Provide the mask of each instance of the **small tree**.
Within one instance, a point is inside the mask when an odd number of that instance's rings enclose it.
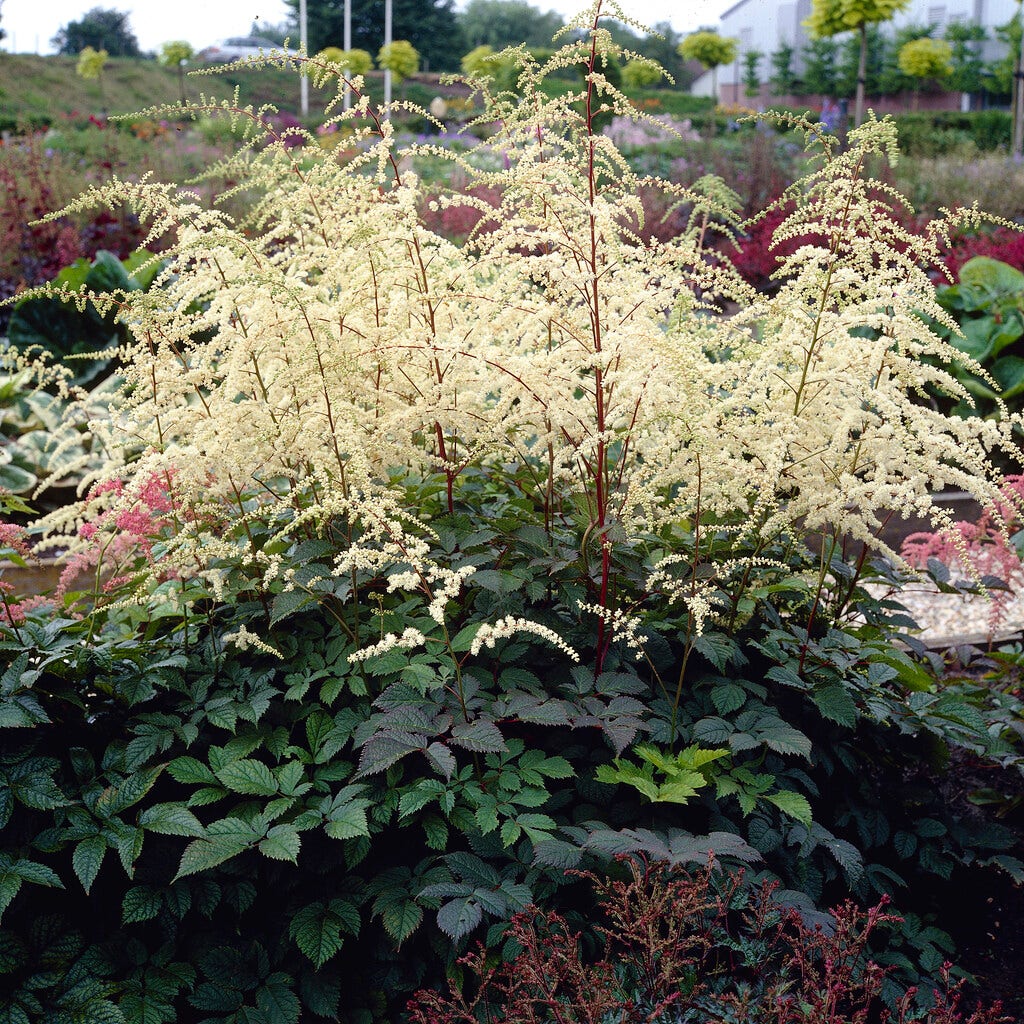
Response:
[[[96,7],[85,13],[79,21],[69,23],[61,28],[51,41],[60,54],[69,56],[77,54],[89,46],[97,50],[103,49],[116,57],[138,57],[140,53],[138,42],[128,23],[128,13]]]
[[[682,89],[686,89],[696,76],[685,64],[678,49],[683,37],[666,22],[660,22],[653,27],[653,31],[644,38],[638,50],[642,55],[657,62],[671,77],[671,81],[667,78],[661,79],[658,85],[662,87],[669,85]]]
[[[523,43],[529,47],[547,47],[551,45],[552,37],[562,28],[563,18],[554,11],[543,12],[524,0],[470,0],[458,17],[466,44],[472,46],[489,45],[498,50],[508,46]]]
[[[967,95],[980,93],[984,85],[983,76],[984,65],[981,56],[981,48],[987,37],[987,30],[980,23],[955,21],[946,28],[945,37],[951,45],[952,71],[948,80],[949,87]]]
[[[184,72],[185,65],[194,55],[193,47],[185,40],[176,40],[163,43],[160,50],[159,60],[164,66],[176,68],[178,73],[182,106],[187,103]]]
[[[717,31],[702,30],[690,34],[679,44],[678,51],[683,60],[695,60],[712,73],[712,94],[717,103],[718,95],[717,70],[719,66],[730,63],[735,60],[738,46],[736,39],[721,36]]]
[[[825,96],[833,96],[837,93],[838,74],[837,59],[839,47],[835,40],[828,38],[810,40],[803,50],[804,64],[803,92]]]
[[[935,25],[926,23],[910,23],[902,26],[884,40],[879,81],[878,94],[890,96],[913,92],[919,83],[900,66],[899,55],[903,47],[909,42],[927,37],[934,37]],[[872,95],[871,81],[872,77],[872,32],[878,34],[877,26],[869,30],[867,85],[867,94]]]
[[[373,58],[366,50],[355,48],[347,50],[337,47],[326,47],[317,55],[319,59],[337,65],[340,71],[352,77],[357,76],[365,76],[373,69]]]
[[[948,41],[924,37],[905,43],[898,52],[898,63],[901,70],[915,80],[913,108],[918,109],[920,87],[925,80],[944,78],[952,73],[952,47]]]
[[[460,63],[463,73],[468,76],[478,78],[494,76],[494,63],[492,59],[495,52],[494,47],[486,43],[476,47],[463,56]]]
[[[106,117],[106,107],[102,75],[109,56],[108,52],[103,49],[97,50],[90,46],[86,46],[79,54],[76,70],[78,75],[84,79],[97,81],[99,88],[101,103],[101,111],[104,118]]]
[[[843,32],[854,31],[858,33],[860,42],[854,117],[855,125],[859,126],[863,120],[867,53],[867,26],[889,20],[908,5],[909,0],[812,0],[812,14],[804,23],[813,38],[830,37]]]
[[[496,54],[494,49],[488,43],[475,48],[461,58],[461,69],[466,76],[476,79],[490,78],[498,89],[512,88],[515,84],[515,63],[508,55]]]
[[[627,62],[622,71],[622,81],[627,88],[633,90],[646,89],[657,85],[662,80],[662,73],[656,64],[643,60],[634,59]]]
[[[759,66],[764,54],[757,50],[749,50],[743,55],[744,73],[743,71],[744,92],[747,97],[754,97],[760,94],[761,79]]]
[[[396,40],[381,47],[377,56],[377,66],[383,70],[389,71],[400,84],[419,69],[419,53],[410,42],[403,40]]]
[[[889,37],[876,25],[868,25],[864,33],[865,51],[862,79],[865,97],[889,94],[885,84],[887,73],[891,71],[889,78],[897,81],[903,78],[896,65]],[[861,64],[861,41],[859,35],[849,34],[838,45],[836,64],[837,95],[853,97],[856,93],[859,71]],[[895,84],[890,91],[899,92],[901,87]],[[924,33],[917,31],[910,38],[915,38]],[[904,87],[910,86],[908,81]]]
[[[780,96],[791,95],[796,89],[796,79],[793,69],[794,50],[793,46],[787,43],[783,43],[770,55],[770,60],[772,71],[769,81],[773,94]]]
[[[1010,97],[1013,103],[1015,77],[1021,44],[1022,28],[1019,19],[1015,16],[1006,23],[995,28],[995,35],[999,42],[1003,44],[1001,57],[988,63],[986,70],[991,75],[993,93],[999,96]]]

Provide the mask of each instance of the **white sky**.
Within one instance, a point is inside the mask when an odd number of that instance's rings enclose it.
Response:
[[[51,39],[63,25],[80,19],[83,13],[95,7],[128,12],[130,25],[143,51],[157,51],[163,42],[185,39],[197,50],[228,36],[246,34],[255,18],[274,24],[286,21],[288,10],[283,0],[0,0],[0,23],[8,34],[0,47],[11,52],[52,53]],[[649,24],[668,20],[680,33],[714,22],[735,0],[621,0],[626,13]],[[571,0],[531,0],[532,5],[543,10],[553,9],[564,15],[574,14],[584,3]]]

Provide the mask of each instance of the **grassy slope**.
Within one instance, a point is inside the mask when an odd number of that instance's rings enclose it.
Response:
[[[52,122],[75,110],[84,115],[100,113],[105,106],[108,114],[132,113],[156,104],[176,104],[181,97],[177,70],[164,67],[154,61],[111,58],[103,74],[102,95],[99,82],[84,80],[76,74],[76,58],[0,53],[0,127],[10,128],[20,124]],[[236,69],[224,74],[185,77],[188,99],[196,101],[201,93],[220,100],[229,99],[237,85],[242,105],[271,103],[282,111],[299,112],[299,78],[294,72],[276,68]],[[409,99],[429,102],[431,97],[443,91],[436,83],[436,77],[418,76],[407,85]],[[315,115],[330,96],[310,88],[310,112]],[[380,83],[371,82],[371,91],[376,91]]]
[[[99,114],[105,106],[108,114],[132,113],[156,104],[176,104],[181,97],[177,71],[152,61],[111,58],[103,75],[102,94],[99,82],[84,80],[76,74],[76,57],[0,54],[0,128],[9,129],[23,124],[52,122],[75,110],[82,115]],[[274,68],[236,69],[224,74],[185,77],[188,99],[195,101],[201,92],[218,100],[230,99],[237,85],[242,104],[263,105],[267,102],[288,113],[299,112],[299,80],[295,72]],[[657,100],[657,108],[683,117],[707,106],[707,102],[673,90],[637,94]],[[437,76],[417,75],[407,83],[404,91],[409,100],[426,106],[434,95],[450,95],[460,90],[438,85]],[[331,96],[310,89],[310,113],[315,116]],[[381,88],[380,75],[372,75],[368,84],[375,99]],[[395,88],[396,99],[403,90]]]
[[[83,79],[76,74],[76,58],[0,54],[0,109],[5,122],[21,123],[56,120],[74,110],[82,114],[99,114],[105,105],[109,114],[129,113],[157,103],[174,103],[181,97],[177,70],[163,67],[154,61],[111,58],[104,72],[101,93],[100,82]],[[282,85],[291,76],[275,70],[259,76],[253,73],[234,73],[232,77],[252,89],[259,87],[261,94],[272,92],[282,95]],[[186,78],[189,97],[196,98],[201,89],[220,98],[230,98],[233,86],[223,77]],[[297,101],[297,81],[290,82]]]

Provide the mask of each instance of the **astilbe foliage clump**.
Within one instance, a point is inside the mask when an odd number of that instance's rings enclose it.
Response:
[[[756,293],[708,251],[735,228],[734,193],[711,179],[692,189],[637,176],[594,122],[596,115],[639,116],[604,77],[605,62],[619,56],[596,4],[572,23],[580,31],[543,66],[521,51],[515,95],[480,82],[508,167],[480,172],[456,150],[422,145],[397,153],[392,124],[369,106],[357,78],[347,113],[341,84],[326,119],[353,131],[355,156],[345,164],[293,127],[286,146],[265,112],[199,103],[196,116],[223,116],[245,135],[240,151],[209,173],[240,183],[224,200],[245,212],[236,220],[172,185],[114,180],[96,187],[72,208],[129,204],[166,244],[152,288],[76,297],[117,313],[130,335],[119,351],[122,386],[103,415],[89,414],[91,445],[107,459],[83,478],[80,501],[31,524],[34,550],[88,568],[93,587],[71,581],[48,609],[21,605],[1,628],[0,724],[15,740],[0,749],[0,990],[8,1016],[237,1023],[386,1018],[417,988],[440,985],[470,941],[482,939],[498,958],[512,917],[533,904],[597,942],[584,885],[566,869],[597,872],[621,852],[682,865],[743,862],[782,882],[804,914],[852,895],[867,905],[969,866],[1024,875],[1007,829],[961,813],[915,775],[956,748],[1009,768],[1020,766],[1006,695],[938,687],[897,640],[910,623],[895,603],[871,595],[870,581],[900,586],[907,566],[878,536],[888,517],[914,511],[943,524],[929,496],[947,483],[973,493],[998,519],[1005,500],[989,454],[1012,443],[1013,421],[949,418],[915,400],[927,387],[970,398],[944,366],[954,354],[925,318],[948,324],[926,275],[952,225],[910,235],[895,212],[900,199],[863,178],[866,161],[894,151],[892,125],[869,120],[840,153],[818,127],[805,126],[812,163],[776,236],[796,240],[774,295]],[[908,917],[890,937],[875,932],[890,1002],[913,980],[940,977],[948,943],[938,926]],[[426,227],[418,158],[460,165],[467,192],[434,197],[438,210],[477,205],[484,217],[460,247]],[[656,242],[642,224],[651,189],[684,218],[676,236]],[[583,68],[580,90],[551,99],[538,87],[548,75]],[[33,965],[46,958],[75,969],[39,980]],[[339,68],[311,57],[304,68],[325,83]]]

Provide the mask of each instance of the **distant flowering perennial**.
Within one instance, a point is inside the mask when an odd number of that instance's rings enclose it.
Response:
[[[345,165],[293,128],[285,146],[262,111],[208,108],[247,126],[248,144],[221,169],[258,199],[240,224],[169,185],[111,180],[71,206],[128,204],[173,238],[157,288],[115,298],[134,340],[123,352],[125,384],[110,420],[92,426],[112,458],[98,485],[124,479],[124,501],[113,500],[106,528],[134,534],[148,480],[172,471],[170,500],[181,513],[159,556],[188,582],[216,587],[228,564],[278,586],[279,549],[303,528],[334,531],[333,574],[357,589],[380,576],[387,592],[418,594],[439,626],[474,572],[484,568],[440,547],[410,496],[414,487],[441,489],[449,515],[457,515],[465,474],[530,475],[545,522],[574,521],[594,585],[586,603],[598,609],[599,663],[614,635],[640,643],[633,602],[680,601],[696,633],[728,603],[720,590],[726,567],[707,562],[710,522],[738,537],[777,538],[798,523],[832,545],[853,537],[899,559],[877,536],[892,513],[934,516],[929,493],[949,484],[972,492],[998,516],[1002,493],[988,466],[991,449],[1010,446],[1012,420],[950,419],[914,400],[928,386],[970,399],[943,364],[963,358],[929,328],[928,318],[948,324],[923,267],[938,262],[953,221],[911,235],[895,212],[902,200],[862,176],[868,158],[897,155],[895,127],[870,118],[838,153],[818,130],[807,130],[816,168],[787,194],[793,208],[775,231],[776,240],[805,239],[783,262],[784,282],[775,295],[759,295],[703,249],[733,217],[716,199],[632,173],[610,136],[592,133],[590,116],[602,110],[662,132],[609,84],[600,69],[615,47],[595,6],[572,25],[595,30],[583,42],[569,42],[542,67],[520,52],[519,96],[484,94],[508,167],[486,172],[454,150],[426,147],[459,165],[494,221],[460,248],[424,227],[416,145],[399,153],[392,128],[361,94],[350,111],[332,113],[321,132],[344,127],[357,155]],[[690,229],[665,243],[642,244],[640,190],[653,187],[693,209]],[[650,536],[676,537],[651,562],[644,597],[615,592],[612,567],[620,547]],[[537,90],[552,70],[591,61],[585,109]],[[53,534],[74,535],[80,512],[73,509],[45,524]],[[271,523],[275,544],[255,544],[249,525]],[[714,296],[737,300],[740,313],[714,317]],[[316,592],[323,580],[298,582],[293,572],[282,585]],[[337,71],[313,58],[309,65],[325,81]]]
[[[1010,589],[992,590],[989,595],[989,641],[993,639],[1006,619],[1015,589],[1020,586],[1021,558],[1017,536],[1021,529],[1021,509],[1024,504],[1024,476],[1016,475],[1007,478],[1003,489],[1004,501],[994,509],[984,511],[976,521],[962,520],[951,523],[934,532],[915,533],[905,539],[900,552],[910,564],[923,569],[934,559],[965,573],[972,581],[978,582],[988,578],[998,579]]]

